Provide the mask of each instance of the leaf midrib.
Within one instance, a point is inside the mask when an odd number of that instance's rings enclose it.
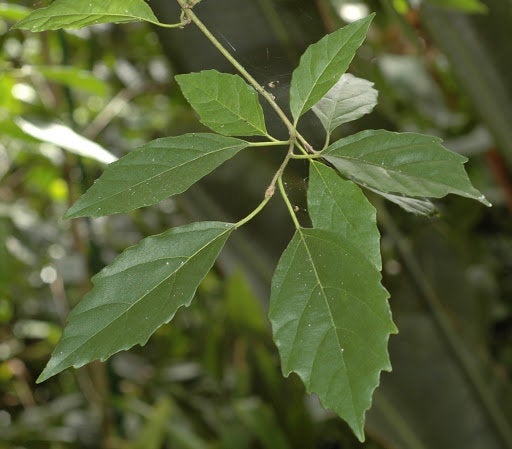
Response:
[[[316,86],[318,86],[318,82],[324,75],[328,68],[332,63],[332,62],[342,51],[348,45],[346,41],[345,43],[328,62],[324,67],[321,73],[315,80],[313,76],[314,82],[307,95],[302,103],[301,109],[300,109],[298,114],[297,119],[303,115],[305,106],[310,98]],[[359,29],[355,29],[353,33],[345,40],[349,41]],[[326,46],[328,46],[328,41],[326,38]]]
[[[165,277],[137,300],[129,305],[129,307],[121,314],[102,328],[93,334],[82,343],[74,349],[74,351],[61,361],[57,366],[62,365],[80,348],[84,346],[93,338],[104,331],[123,316],[125,316],[134,306],[139,304],[143,300],[158,287],[168,280],[182,269],[186,267],[190,260],[197,256],[203,250],[223,236],[228,232],[232,232],[233,228],[233,224],[231,226],[218,235],[212,240],[210,240],[191,255],[188,258],[183,264],[178,266],[175,270]],[[88,308],[87,312],[93,310]],[[73,317],[74,318],[81,315],[79,314]]]
[[[143,184],[154,181],[157,177],[163,176],[175,170],[183,167],[189,164],[194,163],[201,159],[218,153],[222,151],[226,151],[234,149],[239,146],[241,146],[240,150],[245,147],[243,143],[239,144],[220,148],[216,150],[205,153],[200,153],[200,155],[194,158],[183,162],[168,169],[158,173],[132,185],[128,188],[116,192],[110,195],[103,197],[98,202],[92,202],[69,216],[72,217],[76,216],[76,213],[80,213],[89,208],[104,204],[105,201],[108,201],[117,196],[122,194],[131,189],[135,189]],[[142,165],[151,165],[151,163],[146,164],[139,164]],[[125,165],[130,166],[130,163]],[[190,151],[192,149],[186,149]],[[155,165],[161,165],[160,163]]]

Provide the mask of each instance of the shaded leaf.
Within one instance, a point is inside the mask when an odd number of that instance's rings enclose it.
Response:
[[[81,1],[75,0],[54,0],[49,6],[35,10],[26,17],[15,24],[13,28],[26,29],[35,32],[65,28],[70,29],[76,29],[100,23],[121,23],[137,21],[146,21],[152,23],[160,23],[144,0],[120,0],[116,1],[94,0]]]
[[[350,181],[343,180],[333,169],[321,163],[312,161],[310,164],[308,194],[308,212],[311,218],[314,228],[323,229],[332,231],[357,245],[363,255],[379,270],[381,269],[380,236],[376,221],[376,211],[357,185]]]
[[[272,282],[269,316],[272,323],[274,338],[280,353],[283,373],[287,375],[293,371],[301,377],[309,392],[317,393],[323,405],[339,414],[350,426],[360,440],[364,440],[363,426],[365,412],[370,407],[372,393],[378,384],[381,370],[391,370],[387,349],[389,334],[396,332],[387,301],[388,293],[380,284],[380,272],[361,253],[352,243],[331,231],[299,228],[278,263]]]
[[[229,136],[238,136],[267,135],[263,112],[255,89],[246,83],[240,76],[219,72],[215,70],[209,70],[196,73],[182,74],[175,77],[185,97],[199,115],[202,123],[218,133]]]
[[[38,123],[26,120],[20,117],[15,122],[23,132],[35,138],[45,142],[53,144],[70,152],[81,156],[90,158],[102,163],[107,164],[114,162],[117,158],[111,153],[96,143],[78,134],[70,128],[64,125],[57,123]]]
[[[350,178],[359,183],[387,193],[399,193],[407,196],[430,197],[438,198],[452,193],[477,200],[486,205],[491,205],[481,193],[472,186],[463,165],[468,160],[461,155],[451,152],[442,146],[442,140],[436,137],[413,133],[396,133],[383,130],[367,130],[337,141],[322,152],[322,156],[327,160],[344,176]]]
[[[378,92],[372,87],[373,83],[346,73],[340,79],[322,98],[312,109],[328,133],[330,133],[336,128],[342,124],[355,120],[371,112],[377,103]]]
[[[217,222],[200,222],[171,229],[161,234],[144,239],[136,245],[126,250],[92,279],[94,287],[75,308],[71,313],[62,338],[55,349],[50,360],[37,381],[41,382],[71,366],[76,368],[97,359],[104,360],[115,353],[129,348],[137,344],[144,345],[152,334],[162,325],[170,321],[179,307],[189,305],[199,284],[209,271],[228,237],[234,228],[232,224]]]
[[[317,42],[309,46],[301,57],[299,66],[293,71],[290,90],[290,106],[293,117],[296,121],[322,98],[336,83],[347,69],[357,50],[364,40],[369,26],[374,16],[373,13],[367,17],[354,22],[332,33],[325,36]]]
[[[401,195],[397,195],[384,192],[368,187],[365,187],[369,190],[374,192],[383,197],[389,201],[395,203],[406,211],[418,215],[433,216],[438,214],[438,211],[436,207],[429,199],[423,198],[413,198]]]
[[[140,207],[155,204],[167,197],[183,192],[200,179],[247,146],[247,142],[234,138],[205,133],[193,133],[174,137],[160,138],[146,144],[131,152],[107,167],[104,173],[66,213],[66,218],[74,218],[82,216],[90,216],[94,217],[130,211]]]

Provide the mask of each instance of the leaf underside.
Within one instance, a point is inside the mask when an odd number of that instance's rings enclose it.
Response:
[[[320,101],[313,106],[313,111],[329,134],[340,125],[357,119],[371,112],[377,103],[378,92],[372,87],[373,83],[347,73],[342,75],[339,81],[324,95]]]
[[[173,137],[159,138],[129,153],[122,158],[108,166],[102,175],[66,213],[66,218],[74,218],[84,216],[94,217],[130,211],[138,208],[155,204],[167,197],[182,192],[247,146],[247,142],[235,138],[206,133],[194,133]]]
[[[263,136],[267,135],[263,112],[259,102],[257,93],[254,88],[246,83],[240,76],[219,72],[215,70],[208,70],[197,73],[183,74],[175,77],[186,99],[199,115],[202,123],[218,133],[229,136]]]
[[[372,394],[379,382],[380,370],[391,370],[387,348],[390,333],[396,332],[387,300],[388,293],[380,284],[381,274],[352,243],[331,231],[299,228],[279,261],[272,282],[269,316],[273,328],[274,340],[280,352],[283,373],[296,372],[303,380],[309,392],[316,393],[325,407],[333,410],[347,422],[360,440],[364,440],[363,428],[365,411],[370,407]]]
[[[379,270],[381,269],[380,236],[376,221],[376,211],[358,186],[352,182],[344,180],[331,168],[321,163],[312,161],[310,164],[308,194],[307,198],[308,204],[308,212],[311,218],[314,228],[329,230],[341,236],[357,245],[363,255]]]
[[[227,239],[234,228],[232,224],[217,222],[200,222],[168,230],[161,234],[147,238],[122,253],[114,262],[92,278],[94,287],[69,315],[68,324],[46,367],[37,380],[41,382],[71,366],[77,368],[97,359],[104,360],[115,353],[129,348],[137,344],[144,345],[157,328],[171,320],[179,307],[189,305],[199,284],[209,271]]]
[[[290,106],[293,118],[297,121],[300,117],[318,102],[339,80],[341,76],[347,69],[357,50],[364,40],[374,14],[354,22],[332,33],[325,36],[317,42],[309,46],[301,57],[298,67],[293,71],[290,89]]]
[[[491,205],[481,193],[472,186],[463,165],[468,159],[450,151],[443,147],[439,138],[415,133],[396,133],[383,130],[367,130],[336,141],[322,152],[322,156],[328,161],[344,176],[361,184],[386,193],[401,194],[412,197],[430,197],[439,198],[451,193],[478,200],[486,205]]]
[[[144,0],[125,0],[121,1],[107,0],[89,0],[85,1],[71,0],[55,0],[49,6],[35,10],[26,17],[15,24],[14,28],[25,29],[35,32],[62,29],[76,29],[100,23],[121,23],[137,21],[147,21],[153,23],[158,23],[158,19]]]

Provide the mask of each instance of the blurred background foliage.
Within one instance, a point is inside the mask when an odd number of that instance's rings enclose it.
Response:
[[[367,443],[358,443],[342,421],[320,407],[316,398],[306,395],[297,377],[283,378],[265,314],[271,272],[290,234],[290,223],[277,198],[253,224],[237,234],[201,286],[192,307],[180,311],[172,323],[159,329],[147,344],[75,371],[71,369],[40,385],[34,384],[60,334],[68,312],[90,288],[90,278],[121,251],[145,236],[196,219],[238,219],[257,204],[281,156],[275,149],[242,153],[184,195],[132,213],[93,220],[62,221],[63,212],[103,171],[104,154],[91,140],[118,157],[150,139],[202,129],[184,101],[172,76],[177,73],[208,68],[232,70],[195,30],[159,31],[142,24],[102,25],[76,31],[32,34],[8,29],[31,8],[45,6],[46,0],[0,2],[0,448],[239,449],[352,449],[503,449],[512,447],[512,220],[512,138],[512,88],[509,35],[512,24],[512,0],[367,0],[203,0],[196,12],[245,66],[285,105],[291,71],[305,47],[330,31],[373,10],[378,11],[376,20],[350,71],[374,82],[379,92],[379,107],[370,115],[339,130],[342,136],[368,127],[429,133],[443,137],[448,147],[470,158],[467,168],[474,183],[495,204],[490,210],[463,198],[449,197],[435,203],[440,215],[430,218],[407,214],[397,206],[370,196],[379,211],[385,282],[400,334],[391,338],[390,348],[393,372],[384,374],[367,419]],[[298,208],[304,208],[305,166],[297,163],[287,177]],[[174,23],[178,8],[169,0],[150,0],[160,20]],[[314,142],[323,140],[312,115],[303,132]],[[284,132],[271,119],[270,128],[278,134]]]

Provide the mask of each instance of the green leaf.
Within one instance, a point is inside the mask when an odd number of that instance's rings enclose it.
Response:
[[[144,0],[89,0],[85,1],[73,0],[55,0],[49,6],[35,10],[25,18],[15,24],[13,28],[26,29],[35,32],[60,29],[76,29],[100,23],[121,23],[137,21],[145,21],[156,24],[160,23]]]
[[[428,0],[428,2],[437,6],[445,8],[449,8],[472,13],[484,13],[488,11],[488,7],[479,0]]]
[[[183,192],[200,179],[247,146],[247,142],[234,138],[205,133],[193,133],[174,137],[160,138],[138,148],[108,166],[103,174],[75,204],[66,213],[65,218],[74,218],[84,216],[94,217],[130,211],[140,207],[155,204],[167,197]]]
[[[27,68],[23,67],[23,72],[36,73],[42,74],[47,80],[59,83],[70,87],[76,89],[87,91],[101,96],[106,95],[108,91],[108,87],[107,83],[99,79],[91,72],[74,67],[66,66],[28,66]]]
[[[272,282],[269,316],[272,323],[274,338],[280,353],[283,373],[287,375],[293,371],[301,377],[309,392],[315,392],[324,406],[334,411],[347,422],[360,440],[364,440],[364,414],[371,404],[372,393],[379,383],[380,370],[391,370],[387,348],[389,334],[397,331],[391,319],[387,292],[380,284],[381,274],[352,243],[331,231],[299,228],[278,263]]]
[[[326,130],[329,134],[336,128],[342,124],[355,120],[371,112],[377,103],[377,98],[378,92],[372,88],[373,84],[367,80],[359,78],[347,73],[342,75],[340,79],[322,98],[312,109],[319,119]]]
[[[396,133],[383,130],[367,130],[339,140],[323,151],[322,156],[328,161],[344,176],[350,178],[359,183],[387,193],[397,193],[412,197],[430,197],[439,198],[451,193],[478,200],[489,207],[490,204],[481,193],[472,186],[463,165],[468,160],[461,155],[451,152],[442,146],[442,140],[436,137],[413,133]]]
[[[4,19],[11,20],[20,20],[27,16],[30,12],[30,9],[23,6],[5,3],[0,3],[0,17]]]
[[[239,76],[219,72],[215,70],[208,70],[197,73],[183,74],[175,77],[185,97],[199,115],[202,123],[218,133],[229,136],[242,136],[267,135],[263,112],[259,102],[257,92]]]
[[[364,40],[374,14],[354,22],[332,33],[325,36],[317,42],[309,46],[301,57],[299,65],[292,74],[290,93],[290,106],[293,117],[296,121],[325,95],[336,83],[347,69],[357,50]]]
[[[209,271],[231,232],[235,228],[233,224],[217,222],[200,222],[172,229],[158,235],[149,237],[123,252],[114,262],[92,278],[94,287],[75,308],[71,313],[62,338],[55,349],[50,360],[36,382],[41,382],[71,366],[76,368],[97,359],[104,360],[115,353],[129,348],[137,344],[144,345],[152,334],[162,325],[170,321],[180,306],[189,306],[199,284]]]
[[[72,129],[60,123],[46,122],[33,122],[18,116],[15,120],[16,125],[24,132],[28,135],[45,142],[50,143],[75,154],[92,159],[105,164],[109,164],[113,162],[117,159],[114,155],[96,143],[78,134]]]
[[[308,212],[311,218],[314,228],[330,230],[348,240],[357,244],[362,254],[379,270],[381,269],[380,236],[376,221],[376,211],[357,185],[350,181],[345,181],[332,169],[321,163],[312,161],[310,165],[308,193]]]
[[[423,198],[413,198],[401,195],[396,195],[379,191],[380,190],[373,189],[369,187],[366,187],[367,189],[372,191],[383,197],[389,201],[396,204],[406,211],[417,215],[432,216],[437,215],[438,211],[436,207],[429,199]]]

